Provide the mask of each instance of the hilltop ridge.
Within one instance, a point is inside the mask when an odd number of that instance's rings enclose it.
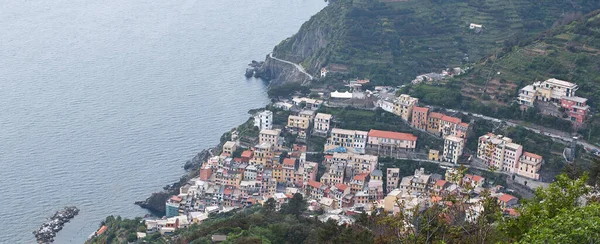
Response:
[[[600,7],[600,2],[585,0],[568,1],[560,0],[535,1],[523,0],[504,1],[494,0],[442,1],[435,0],[414,1],[339,0],[331,3],[302,26],[297,34],[283,41],[273,49],[273,55],[278,58],[301,64],[310,74],[317,75],[322,67],[336,66],[345,68],[350,75],[368,78],[380,84],[403,84],[413,79],[416,75],[444,68],[470,64],[508,45],[537,35],[541,32],[550,28],[558,20],[571,13],[586,13]],[[270,72],[274,69],[265,65],[265,69],[277,85],[287,82],[305,82],[280,71]],[[482,25],[482,28],[470,28],[470,24]]]

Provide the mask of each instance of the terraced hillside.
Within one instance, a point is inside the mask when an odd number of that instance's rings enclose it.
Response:
[[[600,1],[588,0],[459,0],[406,0],[402,1],[352,0],[338,0],[331,4],[304,24],[298,33],[284,41],[273,50],[276,57],[300,63],[311,73],[316,74],[320,68],[340,64],[347,66],[351,75],[369,78],[380,84],[399,84],[408,82],[417,74],[436,71],[442,68],[458,66],[475,62],[495,51],[529,37],[535,36],[540,32],[549,28],[566,14],[574,12],[588,12],[600,7]],[[471,23],[483,25],[481,30],[468,28]]]
[[[543,80],[549,78],[559,78],[577,83],[580,87],[578,96],[587,97],[591,106],[597,108],[600,104],[600,63],[600,11],[596,11],[584,16],[572,16],[568,18],[572,21],[556,27],[539,35],[535,40],[526,42],[510,48],[507,52],[491,56],[475,66],[471,74],[466,77],[462,92],[464,96],[475,98],[485,96],[498,103],[504,103],[512,101],[520,88],[537,80]]]

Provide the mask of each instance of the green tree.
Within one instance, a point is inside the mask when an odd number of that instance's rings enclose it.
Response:
[[[274,212],[276,209],[276,200],[275,202],[274,198],[269,198],[265,203],[263,206],[263,208],[267,214]]]
[[[591,205],[582,207],[578,200],[584,195],[589,192],[589,188],[586,186],[587,174],[576,180],[569,179],[567,175],[561,174],[556,177],[556,181],[545,188],[538,188],[533,199],[524,203],[522,207],[518,209],[519,217],[505,222],[503,228],[508,236],[514,241],[528,243],[527,240],[546,240],[546,243],[559,239],[552,239],[548,234],[558,232],[551,232],[548,228],[567,229],[571,228],[572,231],[565,232],[560,238],[561,242],[555,243],[576,243],[580,240],[587,238],[598,238],[597,231],[595,236],[587,234],[591,233],[586,228],[579,230],[577,228],[585,224],[587,220],[582,219],[583,213],[589,213],[589,217],[600,216],[600,212],[592,213],[598,203],[591,203]],[[599,228],[600,223],[599,221],[595,227],[590,225],[590,229]]]

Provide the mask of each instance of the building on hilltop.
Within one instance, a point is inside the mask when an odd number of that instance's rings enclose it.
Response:
[[[583,123],[589,111],[586,98],[575,96],[576,91],[579,89],[578,85],[567,81],[552,78],[542,82],[540,81],[535,82],[531,85],[527,85],[519,90],[518,102],[524,110],[535,105],[536,100],[537,101],[554,103],[564,109],[568,119],[573,122],[576,126]]]

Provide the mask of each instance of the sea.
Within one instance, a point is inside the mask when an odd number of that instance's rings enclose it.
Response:
[[[304,22],[327,5],[323,0],[54,0],[7,0],[0,3],[0,207],[0,243],[36,243],[32,232],[58,210],[70,205],[79,207],[82,211],[55,237],[55,243],[83,243],[107,215],[134,217],[148,214],[145,210],[133,204],[179,179],[185,162],[203,149],[217,144],[221,134],[249,119],[248,110],[268,104],[265,81],[244,78],[244,71],[251,59],[262,60],[282,40],[294,34]]]

